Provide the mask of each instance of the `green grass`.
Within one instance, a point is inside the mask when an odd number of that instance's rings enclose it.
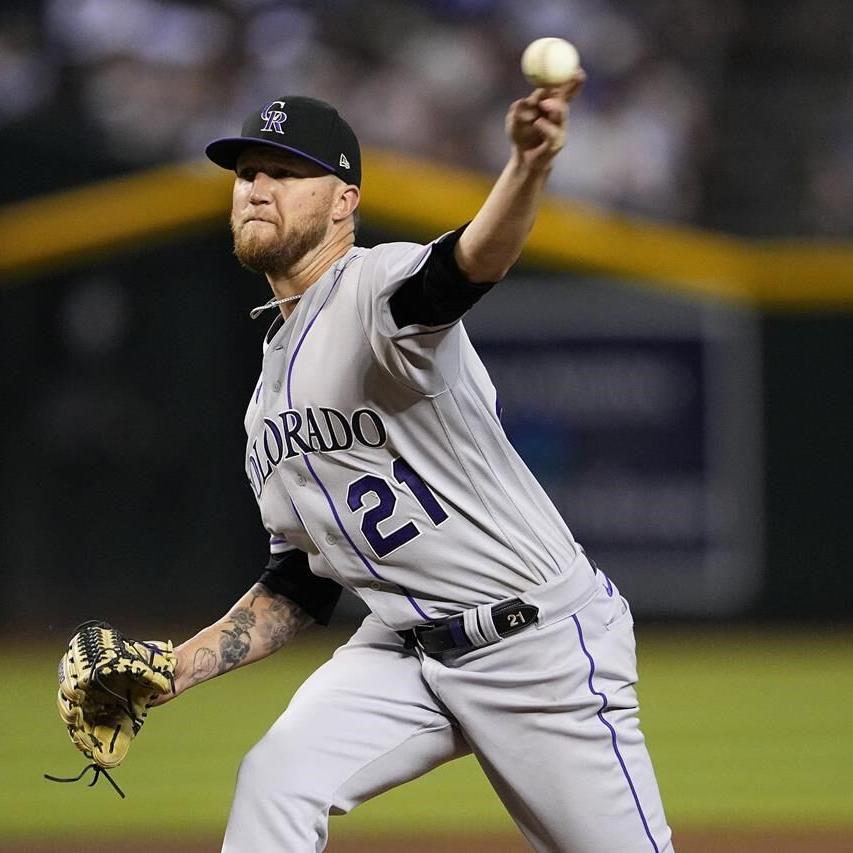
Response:
[[[853,824],[853,637],[849,633],[816,635],[799,632],[737,632],[716,636],[705,633],[672,637],[657,634],[640,640],[641,702],[644,724],[670,819],[675,824],[811,825]]]
[[[853,635],[724,631],[714,632],[639,632],[642,718],[671,823],[677,826],[852,825],[853,814]],[[329,653],[333,638],[318,631],[275,657],[201,687],[151,715],[126,764],[114,774],[129,796],[121,802],[104,782],[92,791],[81,785],[55,785],[40,778],[43,771],[71,775],[83,767],[83,759],[69,742],[54,708],[56,650],[1,649],[0,668],[7,686],[0,716],[0,838],[152,831],[158,834],[218,835],[223,830],[239,758],[277,716],[296,687]],[[381,797],[335,823],[335,836],[406,832],[414,825],[455,831],[498,832],[512,826],[472,759],[457,762]]]

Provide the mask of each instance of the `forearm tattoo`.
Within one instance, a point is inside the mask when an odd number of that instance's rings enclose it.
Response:
[[[311,618],[297,605],[285,597],[274,593],[259,582],[250,589],[251,598],[248,606],[240,605],[231,610],[223,620],[224,624],[220,631],[219,652],[206,647],[197,650],[193,658],[192,683],[205,680],[215,674],[223,673],[243,663],[253,648],[253,644],[263,654],[273,653],[288,642],[299,630],[310,622]]]
[[[261,638],[268,652],[276,651],[294,637],[299,630],[312,621],[310,616],[297,605],[282,595],[274,593],[261,583],[254,585],[251,591],[253,597],[250,605],[253,609],[257,600],[266,606],[262,608],[258,625]]]
[[[192,686],[236,667],[245,662],[254,647],[257,652],[254,657],[262,657],[276,651],[289,641],[301,629],[312,621],[311,617],[299,606],[284,596],[274,593],[261,583],[257,583],[224,618],[205,633],[205,644],[194,650],[188,676],[183,676],[187,686]],[[218,631],[219,651],[209,646],[217,644],[210,632]]]
[[[229,612],[226,618],[227,626],[221,631],[220,646],[219,672],[224,672],[240,664],[248,654],[251,648],[252,640],[252,631],[256,622],[256,616],[251,607],[236,607]]]
[[[204,647],[199,649],[194,652],[192,670],[190,676],[190,684],[195,684],[205,680],[216,674],[218,661],[216,652],[209,648]]]

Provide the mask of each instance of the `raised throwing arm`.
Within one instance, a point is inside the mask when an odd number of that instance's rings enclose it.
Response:
[[[256,583],[220,620],[205,628],[176,648],[175,692],[161,697],[153,704],[161,705],[190,687],[238,667],[264,658],[281,648],[313,620],[301,607],[282,595],[272,592],[264,583]]]
[[[555,157],[564,146],[569,103],[577,96],[585,80],[584,72],[579,69],[566,85],[553,89],[536,89],[527,97],[511,104],[506,119],[506,132],[512,144],[512,152],[508,162],[479,211],[460,237],[455,249],[456,261],[470,282],[493,282],[502,279],[518,258],[534,222],[544,187]]]

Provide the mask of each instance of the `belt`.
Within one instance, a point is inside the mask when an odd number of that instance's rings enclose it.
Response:
[[[411,629],[398,632],[405,642],[407,648],[419,647],[427,654],[431,655],[449,651],[464,650],[488,645],[523,630],[536,622],[539,610],[537,606],[516,598],[491,605],[482,605],[444,619],[418,625]]]

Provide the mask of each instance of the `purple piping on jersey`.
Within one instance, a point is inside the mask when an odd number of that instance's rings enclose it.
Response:
[[[585,644],[582,630],[577,615],[572,615],[577,631],[581,647],[584,654],[588,658],[590,668],[588,680],[588,686],[591,693],[602,700],[602,706],[597,712],[597,716],[610,732],[613,749],[620,765],[631,792],[646,834],[655,853],[661,853],[652,835],[633,782],[618,746],[616,731],[603,715],[607,708],[607,698],[605,694],[594,689],[593,682],[593,677],[595,673],[595,663]]]
[[[295,348],[288,367],[287,376],[287,390],[288,406],[292,409],[292,398],[291,387],[292,373],[295,362],[304,340],[334,291],[339,281],[349,262],[346,263],[341,269],[336,276],[325,299],[312,318],[311,318],[301,336]]]
[[[343,524],[330,494],[316,473],[307,455],[303,455],[303,460],[316,483],[320,486],[339,529],[361,561],[372,575],[385,583],[390,583],[378,573],[350,536]],[[288,407],[293,408],[291,384],[293,368],[300,349],[308,333],[334,291],[349,262],[348,260],[337,274],[325,299],[305,328],[295,348],[288,367],[287,376],[287,393]],[[419,616],[425,620],[429,618],[408,591],[399,584],[395,584],[400,589]]]
[[[287,540],[283,538],[277,537],[270,537],[270,544],[273,545],[283,544],[287,544]]]
[[[255,403],[257,403],[260,395],[261,390],[263,386],[263,381],[261,380],[258,385],[255,395]]]

